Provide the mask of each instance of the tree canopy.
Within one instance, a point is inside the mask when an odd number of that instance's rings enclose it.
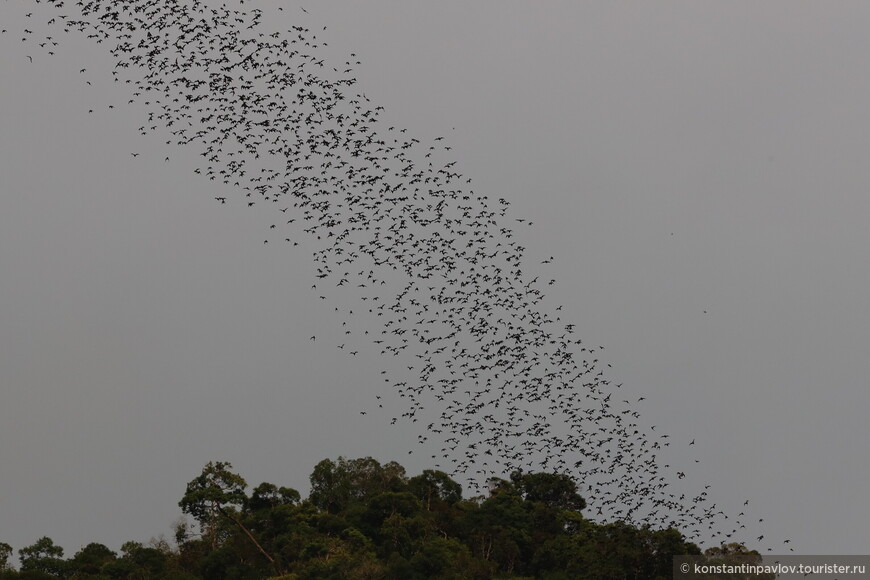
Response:
[[[46,536],[18,550],[19,570],[11,566],[12,546],[0,542],[0,580],[23,579],[115,580],[336,579],[478,580],[657,579],[670,578],[673,555],[701,555],[700,547],[688,541],[679,530],[631,526],[621,522],[595,523],[582,516],[587,504],[571,478],[561,473],[513,473],[508,480],[491,478],[487,495],[464,499],[461,486],[443,471],[429,470],[410,478],[396,461],[383,464],[370,457],[351,459],[341,458],[318,462],[310,476],[311,492],[304,500],[297,490],[265,482],[253,487],[226,462],[209,462],[186,486],[178,505],[185,516],[176,523],[174,547],[164,540],[123,543],[119,554],[100,543],[90,543],[66,560],[63,549]],[[710,561],[755,554],[740,544],[707,549]]]

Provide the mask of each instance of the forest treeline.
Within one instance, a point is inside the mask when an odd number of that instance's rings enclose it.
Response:
[[[382,464],[370,457],[318,462],[310,477],[311,491],[306,500],[294,489],[263,482],[249,491],[247,482],[225,462],[211,462],[188,484],[178,505],[186,516],[174,524],[175,546],[162,538],[143,543],[127,541],[118,554],[99,542],[89,544],[67,559],[63,549],[46,536],[18,551],[18,570],[11,566],[13,547],[0,542],[0,580],[86,579],[162,580],[333,579],[380,580],[596,579],[671,579],[674,555],[701,555],[700,547],[686,540],[680,530],[636,527],[620,522],[601,524],[586,520],[581,513],[587,505],[570,476],[547,473],[513,473],[509,480],[490,479],[487,495],[463,500],[461,486],[442,471],[428,470],[411,478],[397,462]],[[706,550],[709,561],[725,561],[732,555],[758,554],[736,544]]]

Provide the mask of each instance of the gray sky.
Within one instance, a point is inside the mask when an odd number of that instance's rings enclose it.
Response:
[[[442,134],[478,193],[511,200],[514,213],[536,224],[522,233],[530,261],[555,255],[553,296],[584,341],[603,345],[613,381],[630,395],[643,396],[643,419],[683,442],[695,437],[693,479],[712,482],[710,495],[725,508],[740,508],[747,497],[760,534],[790,540],[797,553],[866,553],[868,512],[864,499],[870,466],[866,456],[870,329],[870,272],[866,261],[870,135],[870,78],[866,73],[870,8],[865,2],[518,2],[499,0],[420,2],[372,0],[286,6],[281,18],[319,31],[338,67],[356,52],[359,89],[385,109],[382,118],[425,140]],[[325,345],[340,342],[339,318],[311,290],[314,269],[306,250],[262,242],[271,218],[259,209],[214,202],[227,189],[193,174],[197,154],[137,135],[144,109],[122,106],[124,92],[109,81],[112,62],[102,47],[68,34],[54,58],[32,53],[12,32],[30,25],[28,1],[0,3],[0,75],[0,320],[0,540],[19,548],[47,534],[71,554],[92,540],[111,546],[169,532],[185,485],[210,460],[229,460],[253,486],[263,480],[307,491],[307,476],[319,459],[371,455],[382,461],[398,460],[413,474],[433,465],[426,447],[407,453],[418,432],[360,412],[386,391],[379,374],[390,359],[352,356]],[[270,15],[278,2],[254,2]]]

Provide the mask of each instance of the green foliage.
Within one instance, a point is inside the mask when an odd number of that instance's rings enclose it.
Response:
[[[582,511],[586,505],[585,500],[578,494],[576,482],[566,474],[533,473],[525,474],[517,472],[511,474],[511,480],[526,501],[542,503],[550,507],[563,510]]]
[[[116,554],[103,544],[95,543],[90,543],[73,556],[69,563],[69,568],[75,577],[87,577],[99,575],[104,565],[111,563],[115,560]]]
[[[67,568],[67,562],[62,559],[63,553],[63,548],[54,544],[53,540],[47,537],[42,537],[33,544],[18,550],[21,572],[32,572],[39,573],[32,576],[44,575],[57,577],[65,575]]]
[[[753,564],[757,565],[762,563],[762,558],[759,552],[754,550],[750,550],[744,545],[737,543],[731,543],[724,545],[710,548],[704,551],[703,555],[707,562],[706,563],[711,565],[724,564],[732,565],[749,564]],[[746,580],[750,579],[771,580],[777,576],[773,573],[765,574],[742,574],[736,573],[727,576],[720,574],[715,575],[716,578],[728,578],[734,580]],[[711,575],[710,578],[715,576]]]
[[[121,546],[122,557],[102,565],[102,573],[113,579],[129,579],[162,578],[169,572],[172,555],[153,547],[146,547],[137,542],[127,542]]]
[[[427,510],[432,509],[433,503],[439,503],[454,504],[462,499],[462,493],[461,486],[450,478],[446,473],[434,470],[424,470],[422,474],[411,478],[408,483],[408,490],[424,503]]]
[[[299,492],[294,489],[283,487],[278,487],[273,484],[264,482],[253,489],[250,499],[248,501],[248,509],[253,512],[257,512],[265,510],[270,510],[283,505],[294,505],[298,504],[301,498]]]
[[[311,489],[309,500],[320,509],[335,513],[347,509],[351,504],[360,502],[369,496],[388,491],[403,491],[407,484],[404,468],[397,463],[391,462],[383,466],[371,457],[349,460],[339,456],[337,463],[327,458],[316,465],[310,477]]]
[[[13,549],[11,545],[0,541],[0,572],[6,572],[12,570],[12,566],[10,560],[13,553]]]
[[[30,546],[25,547],[19,550],[19,558],[24,569],[26,563],[36,561],[47,558],[61,558],[64,552],[63,548],[54,544],[53,540],[47,537],[42,537]]]
[[[225,506],[242,506],[247,502],[245,491],[247,484],[241,476],[231,472],[232,465],[227,462],[209,462],[203,469],[200,475],[187,484],[186,491],[179,504],[183,512],[192,516],[199,522],[203,534],[210,536],[216,547],[221,510],[225,510]]]
[[[676,529],[639,528],[623,523],[597,524],[582,517],[586,502],[578,493],[576,482],[564,474],[515,472],[509,479],[490,479],[488,496],[463,501],[461,487],[445,473],[431,469],[408,479],[402,466],[394,462],[382,464],[372,458],[344,459],[318,462],[311,475],[311,493],[305,501],[296,490],[263,482],[247,493],[247,482],[225,462],[209,462],[187,486],[178,506],[199,525],[199,535],[183,519],[176,523],[175,549],[163,540],[123,543],[119,555],[98,542],[89,544],[65,561],[62,548],[46,537],[20,550],[21,572],[10,570],[11,547],[0,542],[0,580],[22,579],[117,580],[313,580],[320,579],[387,580],[397,578],[412,580],[602,580],[624,578],[657,580],[670,577],[672,556],[702,552]],[[730,545],[706,551],[710,562],[757,556],[740,545]]]

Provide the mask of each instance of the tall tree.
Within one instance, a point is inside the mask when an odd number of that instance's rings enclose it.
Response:
[[[0,541],[0,572],[12,571],[12,565],[10,561],[13,552],[13,548],[8,544]]]
[[[586,508],[586,502],[577,491],[576,481],[566,474],[550,473],[529,473],[513,472],[510,477],[517,489],[523,496],[526,501],[539,502],[555,508],[579,512]]]
[[[52,539],[48,537],[42,537],[33,544],[29,546],[22,548],[18,551],[21,565],[20,568],[22,572],[33,571],[55,576],[61,576],[65,572],[66,566],[66,562],[62,559],[64,551],[62,547],[55,545]]]
[[[232,466],[229,462],[208,462],[200,475],[187,484],[186,492],[179,504],[183,512],[191,515],[198,521],[205,534],[210,536],[213,550],[218,548],[218,531],[221,519],[226,519],[235,524],[257,548],[260,553],[271,563],[275,563],[274,558],[264,549],[251,532],[242,522],[234,506],[241,507],[249,503],[245,491],[247,484],[242,476],[231,472]]]
[[[71,572],[77,576],[81,576],[96,575],[100,573],[103,566],[115,560],[117,555],[105,545],[98,543],[90,543],[77,552],[69,562]]]
[[[345,509],[351,504],[384,492],[398,492],[406,490],[407,480],[404,468],[395,461],[382,465],[375,459],[368,457],[350,460],[339,457],[337,463],[327,458],[316,465],[310,477],[311,487],[309,498],[312,503],[320,509],[336,513]]]
[[[454,481],[444,472],[435,470],[424,470],[422,474],[411,478],[408,483],[409,491],[418,497],[423,503],[427,510],[431,509],[433,503],[442,502],[450,504],[456,503],[462,499],[462,490],[460,485]]]

